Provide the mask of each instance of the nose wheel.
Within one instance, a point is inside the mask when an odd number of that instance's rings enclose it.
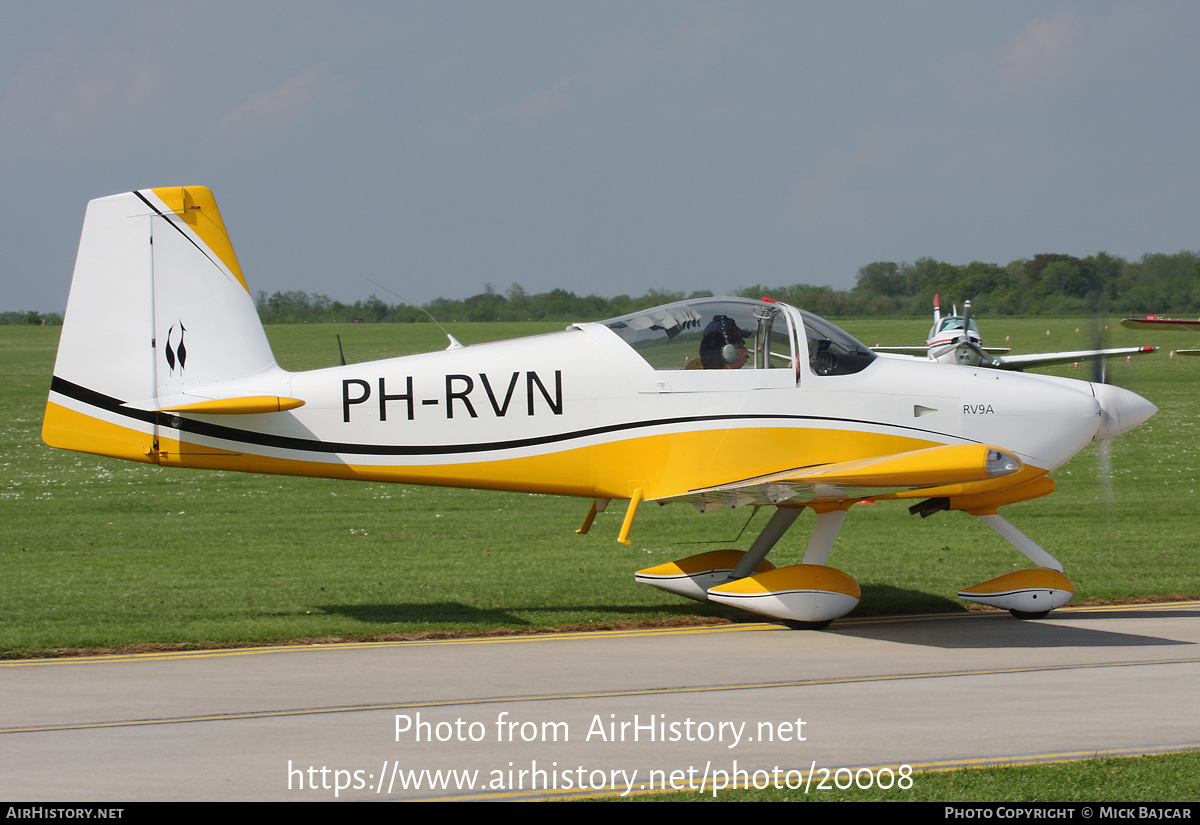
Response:
[[[1014,609],[1010,609],[1010,614],[1016,618],[1022,620],[1035,620],[1044,618],[1050,614],[1050,610],[1035,612],[1023,611]]]
[[[824,621],[812,622],[793,620],[784,620],[783,624],[790,629],[795,630],[813,630],[817,631],[825,629],[831,625],[833,620],[829,619]]]

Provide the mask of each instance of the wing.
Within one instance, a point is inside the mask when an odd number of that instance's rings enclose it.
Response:
[[[874,346],[869,348],[874,352],[908,355],[914,355],[924,357],[927,353],[927,346]]]
[[[928,353],[928,346],[874,346],[869,348],[874,352],[879,353],[910,355],[925,357]],[[990,354],[1005,353],[1009,352],[1011,348],[1003,347],[981,347],[982,350]]]
[[[802,504],[818,501],[840,501],[861,499],[890,493],[989,480],[1019,472],[1023,465],[1014,455],[992,446],[974,444],[939,446],[890,455],[798,468],[710,487],[692,490],[682,495],[659,499],[663,503],[674,500],[689,501],[702,512],[724,506]]]
[[[1158,350],[1153,346],[1118,348],[1064,352],[1003,356],[995,358],[990,366],[1000,369],[1020,370],[1033,366],[1041,366],[1074,362],[1123,355],[1147,354]]]
[[[1200,330],[1200,320],[1194,321],[1190,320],[1170,319],[1150,317],[1151,318],[1127,318],[1121,321],[1122,326],[1133,329],[1158,329],[1174,327],[1179,328],[1189,328]]]

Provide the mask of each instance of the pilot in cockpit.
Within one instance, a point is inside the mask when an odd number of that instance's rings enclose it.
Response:
[[[700,346],[699,369],[740,369],[748,362],[748,352],[744,340],[745,334],[732,319],[725,315],[716,315],[706,327]],[[688,368],[695,368],[692,364]]]

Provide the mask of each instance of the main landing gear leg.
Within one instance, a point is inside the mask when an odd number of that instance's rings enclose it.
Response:
[[[815,523],[802,564],[810,565],[825,565],[835,541],[847,514],[847,510],[843,508],[818,511]]]
[[[801,565],[820,566],[824,568],[848,511],[842,508],[817,512],[816,521]],[[820,621],[805,621],[785,619],[784,624],[792,629],[822,630],[829,626],[834,619],[830,618]],[[856,582],[853,589],[857,590]]]
[[[635,575],[635,581],[700,601],[709,602],[709,588],[732,581],[775,570],[775,566],[764,558],[802,513],[803,507],[787,508],[779,507],[775,512],[748,551],[729,549],[711,551],[638,571]]]
[[[847,504],[810,505],[817,512],[816,521],[802,564],[775,569],[765,557],[796,520],[802,508],[779,507],[748,551],[724,550],[702,554],[638,572],[635,580],[696,599],[727,604],[779,620],[794,628],[821,629],[856,606],[861,594],[857,583],[845,573],[825,565],[846,514]]]
[[[736,580],[752,575],[770,552],[803,511],[803,507],[786,508],[777,507],[767,524],[729,576],[727,580]]]

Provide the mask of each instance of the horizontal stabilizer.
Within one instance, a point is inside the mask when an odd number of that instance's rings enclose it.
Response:
[[[263,395],[197,401],[193,400],[178,404],[172,399],[167,401],[169,406],[157,406],[156,411],[201,414],[255,414],[276,412],[294,409],[304,405],[305,401],[298,399]],[[165,399],[158,399],[160,405]]]

